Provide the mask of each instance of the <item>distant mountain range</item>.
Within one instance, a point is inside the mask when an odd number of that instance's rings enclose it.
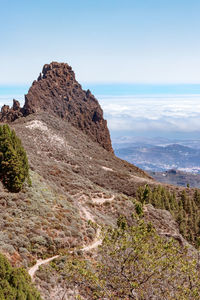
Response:
[[[113,143],[115,154],[119,157],[130,162],[147,171],[152,177],[161,182],[166,183],[183,186],[187,186],[200,188],[200,140],[170,140],[162,138],[150,138],[146,139],[142,138],[134,138],[131,140],[124,138],[116,143]]]
[[[200,173],[200,151],[198,141],[190,141],[190,144],[197,146],[194,148],[190,147],[183,144],[188,142],[181,142],[182,144],[177,143],[169,144],[165,144],[159,145],[160,141],[157,142],[157,146],[153,139],[152,142],[148,140],[142,142],[142,139],[140,142],[136,142],[128,144],[114,144],[115,154],[119,157],[137,165],[139,167],[147,171],[160,172],[172,169],[177,169],[181,171],[196,173]]]
[[[156,137],[130,136],[121,136],[119,137],[113,137],[112,139],[112,143],[115,150],[124,148],[137,147],[146,147],[161,146],[165,147],[171,145],[176,144],[196,149],[200,149],[200,139],[196,138],[190,139],[174,139],[163,137]]]

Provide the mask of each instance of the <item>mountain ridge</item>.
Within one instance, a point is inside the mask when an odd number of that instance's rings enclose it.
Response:
[[[68,121],[74,126],[80,129],[91,137],[95,141],[99,143],[102,147],[111,152],[113,152],[109,131],[107,126],[107,122],[103,117],[103,112],[98,102],[89,90],[84,91],[79,83],[75,80],[75,74],[70,66],[65,63],[53,62],[49,64],[45,64],[37,80],[34,80],[33,83],[25,97],[25,105],[21,108],[17,100],[13,99],[13,105],[10,109],[9,105],[5,105],[1,108],[0,117],[0,122],[12,122],[17,119],[33,113],[45,111],[51,114],[58,115],[59,117]]]

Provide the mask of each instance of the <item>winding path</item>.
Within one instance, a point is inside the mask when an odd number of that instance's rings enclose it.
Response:
[[[59,255],[56,255],[52,257],[47,259],[42,260],[42,259],[37,260],[35,265],[31,267],[28,271],[28,272],[31,277],[32,281],[34,281],[34,276],[35,274],[38,270],[41,265],[43,265],[47,264],[55,259],[59,257]],[[80,250],[85,251],[89,251],[98,247],[102,243],[102,239],[100,239],[101,228],[98,225],[96,236],[94,240],[91,244],[85,246]],[[88,209],[87,209],[80,203],[79,202],[79,207],[82,212],[84,213],[86,220],[90,220],[93,222],[95,222],[94,218],[91,214]],[[114,194],[112,197],[108,198],[94,198],[92,199],[94,203],[99,204],[101,204],[107,201],[111,201],[114,200]]]
[[[28,270],[29,276],[30,274],[32,281],[33,279],[33,278],[36,272],[39,268],[42,265],[47,264],[53,260],[59,257],[59,255],[55,255],[57,256],[54,256],[50,258],[43,260],[41,259],[37,260],[36,264]]]
[[[35,273],[38,271],[38,270],[41,265],[43,265],[47,264],[55,259],[59,257],[59,255],[57,255],[50,258],[43,260],[41,259],[37,260],[36,264],[28,270],[29,276],[30,274],[32,281],[34,278]],[[101,245],[102,241],[103,240],[99,239],[100,233],[101,231],[99,227],[97,230],[97,234],[95,240],[90,244],[86,246],[81,249],[83,251],[89,251],[96,248],[100,245]]]
[[[102,198],[104,197],[100,198],[92,198],[93,203],[98,204],[102,204],[106,202],[110,202],[114,200],[115,196],[113,195],[109,198]]]

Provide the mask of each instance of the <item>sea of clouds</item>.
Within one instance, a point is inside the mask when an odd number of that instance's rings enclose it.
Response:
[[[166,133],[181,132],[179,133],[186,134],[196,132],[200,132],[200,95],[148,95],[112,96],[98,95],[97,97],[104,111],[104,116],[108,122],[108,126],[111,132],[111,135],[120,132],[126,132],[126,134],[135,135],[139,133],[143,133],[148,136],[155,135],[157,132],[159,136]],[[12,99],[14,98],[20,101],[22,106],[24,103],[24,95],[20,94],[15,96],[11,95],[0,95],[0,107],[4,104],[12,106]]]
[[[99,96],[98,99],[104,111],[104,116],[108,121],[108,125],[111,132],[121,131],[132,132],[132,134],[139,132],[145,132],[150,135],[157,132],[179,132],[181,133],[200,132],[200,95],[162,95],[150,96],[144,95],[146,96],[122,96],[118,97],[114,96]]]

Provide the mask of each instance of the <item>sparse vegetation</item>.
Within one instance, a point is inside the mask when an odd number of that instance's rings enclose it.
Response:
[[[9,126],[6,124],[0,127],[0,178],[3,183],[10,191],[15,192],[19,192],[21,189],[26,178],[30,179],[29,178],[29,169],[27,156],[20,139],[16,135],[14,130],[11,130]]]
[[[27,268],[35,262],[35,258],[45,258],[63,253],[64,257],[56,262],[56,266],[51,274],[52,269],[50,265],[42,266],[35,276],[35,282],[42,292],[43,299],[59,299],[64,295],[63,284],[63,274],[67,261],[66,252],[74,250],[78,256],[68,258],[81,259],[84,264],[91,266],[90,271],[95,271],[95,276],[100,276],[96,269],[94,251],[87,253],[87,261],[83,258],[86,254],[78,250],[83,246],[92,243],[96,236],[96,231],[87,220],[84,213],[80,208],[80,204],[90,212],[99,226],[108,226],[115,227],[119,215],[123,214],[131,225],[132,214],[137,214],[136,220],[141,220],[145,214],[145,210],[141,202],[148,203],[148,198],[151,197],[151,192],[145,191],[143,200],[138,202],[134,200],[138,186],[147,183],[152,185],[157,184],[137,168],[115,157],[107,152],[69,124],[61,120],[48,115],[36,115],[46,129],[33,127],[35,116],[29,116],[25,120],[21,119],[13,123],[17,134],[22,140],[29,157],[32,185],[16,193],[7,192],[0,181],[0,223],[1,227],[0,238],[0,250],[10,256],[13,264],[21,264]],[[176,194],[177,203],[180,203],[177,195],[182,193],[180,188],[172,187]],[[94,201],[93,198],[103,198],[108,200],[103,202]],[[186,191],[186,196],[193,193],[189,187]],[[97,263],[102,263],[101,251]],[[169,210],[176,214],[176,210],[171,209],[171,203]],[[114,171],[107,171],[102,165]],[[83,292],[86,285],[82,284]],[[90,299],[95,299],[93,293]],[[162,203],[156,207],[163,207]],[[113,194],[113,200],[109,201]],[[104,288],[109,290],[108,285]]]
[[[95,231],[90,231],[92,227],[81,219],[79,211],[72,201],[70,194],[60,194],[52,189],[44,180],[41,176],[34,172],[30,171],[32,186],[27,188],[25,194],[22,189],[19,193],[10,193],[6,191],[0,195],[0,224],[1,228],[0,237],[0,251],[7,253],[11,256],[15,255],[19,253],[23,265],[27,267],[28,263],[33,260],[32,255],[45,258],[49,256],[57,254],[61,249],[72,248],[81,245],[85,242],[89,243],[95,238]],[[16,262],[14,257],[14,263]]]

